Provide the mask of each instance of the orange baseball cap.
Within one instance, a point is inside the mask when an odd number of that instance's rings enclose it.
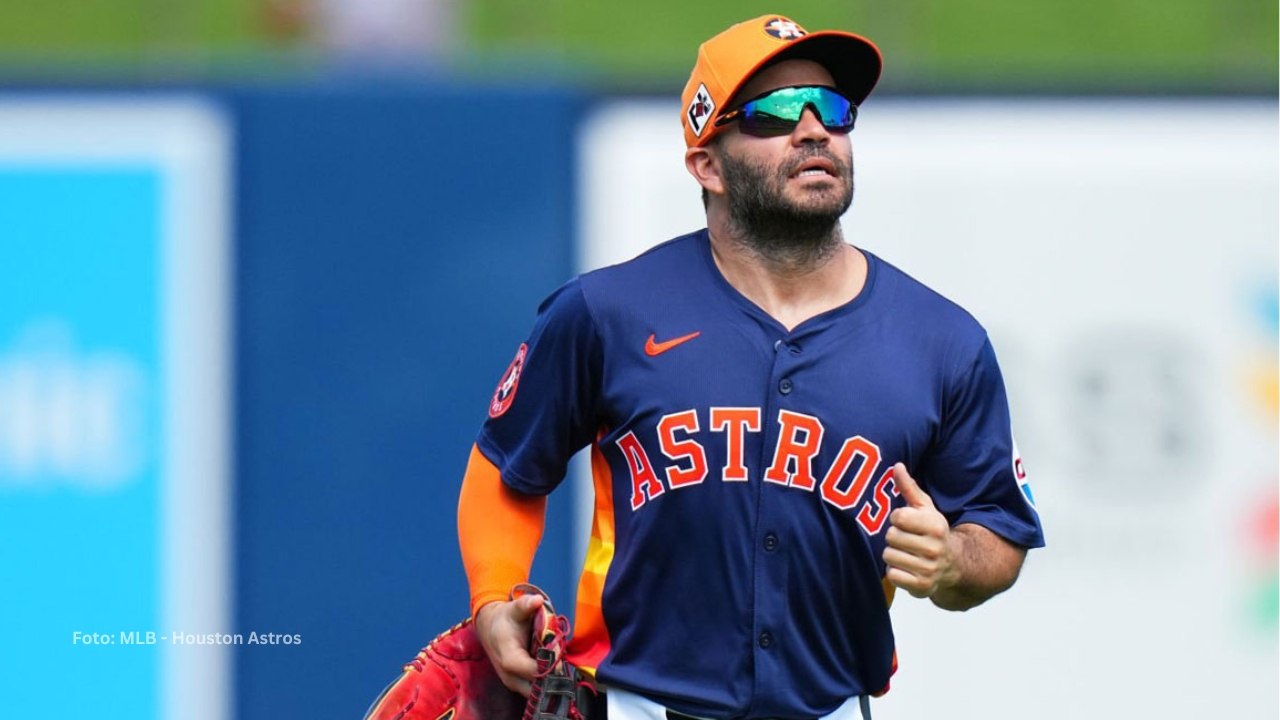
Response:
[[[852,33],[831,30],[809,33],[789,18],[776,14],[762,16],[736,24],[700,45],[695,66],[682,94],[682,122],[687,147],[706,145],[719,130],[713,123],[746,81],[761,68],[779,58],[800,58],[818,61],[831,73],[837,87],[856,104],[861,104],[873,89],[881,74],[882,58],[878,49],[871,41]]]

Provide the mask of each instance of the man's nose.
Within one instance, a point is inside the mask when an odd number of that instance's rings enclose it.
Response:
[[[823,124],[820,118],[811,106],[807,106],[803,111],[800,119],[792,133],[793,144],[814,143],[827,143],[830,138],[830,132]]]

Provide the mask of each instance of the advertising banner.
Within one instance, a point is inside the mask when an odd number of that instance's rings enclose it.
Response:
[[[228,625],[227,432],[228,336],[226,298],[228,219],[227,131],[218,112],[194,101],[20,100],[0,102],[0,695],[5,717],[38,717],[91,699],[93,708],[59,711],[129,719],[176,717],[218,720],[227,717],[228,656],[219,638]]]

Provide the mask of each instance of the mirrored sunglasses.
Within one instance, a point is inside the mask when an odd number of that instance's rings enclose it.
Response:
[[[797,126],[806,108],[812,108],[826,129],[831,132],[846,133],[852,130],[857,116],[857,106],[848,98],[833,88],[822,86],[797,86],[776,89],[749,100],[736,109],[725,114],[716,120],[717,127],[736,121],[741,131],[748,134],[761,136],[788,134]]]

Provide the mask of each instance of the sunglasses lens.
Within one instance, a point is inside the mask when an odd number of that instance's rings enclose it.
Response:
[[[742,131],[755,134],[771,134],[791,132],[799,122],[806,108],[812,108],[827,129],[834,132],[848,132],[854,127],[857,109],[849,99],[833,89],[819,86],[800,87],[782,88],[748,102],[741,107],[738,119]]]

